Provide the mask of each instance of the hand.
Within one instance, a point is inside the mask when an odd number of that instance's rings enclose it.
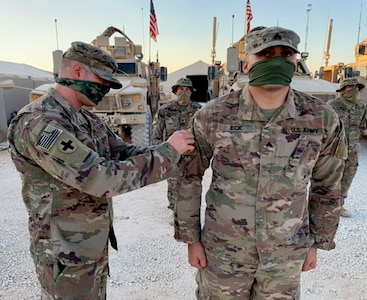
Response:
[[[187,130],[180,130],[175,132],[171,135],[167,141],[171,146],[175,148],[175,149],[180,155],[186,152],[192,152],[194,149],[194,145],[195,141],[194,140],[194,136]]]
[[[302,271],[308,271],[313,269],[316,268],[317,260],[317,248],[315,247],[311,247],[308,252],[302,267]]]
[[[206,256],[204,248],[200,242],[196,242],[198,243],[188,244],[188,258],[190,265],[199,269],[202,269],[206,267],[207,263]]]

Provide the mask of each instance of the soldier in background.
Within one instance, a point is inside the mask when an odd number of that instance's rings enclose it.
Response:
[[[22,196],[29,215],[30,249],[42,291],[42,299],[106,299],[106,283],[108,272],[108,239],[113,248],[117,249],[117,243],[113,228],[112,197],[167,178],[180,158],[180,154],[193,149],[194,138],[187,130],[174,133],[169,140],[153,148],[140,148],[126,143],[114,134],[100,118],[82,106],[92,107],[98,104],[110,88],[121,89],[121,84],[115,76],[117,65],[112,57],[97,47],[81,42],[73,42],[70,48],[64,53],[55,87],[38,100],[24,107],[11,122],[8,133],[12,159],[22,178]]]
[[[194,90],[192,82],[189,78],[180,78],[176,84],[172,86],[172,92],[177,95],[177,100],[172,101],[162,106],[157,113],[153,121],[153,144],[155,145],[167,140],[175,131],[188,128],[189,122],[197,110],[201,108],[200,104],[192,101],[190,97]],[[169,204],[167,208],[173,210],[177,195],[177,176],[173,176],[167,180],[168,185],[167,194]]]
[[[188,244],[188,259],[190,264],[199,269],[196,278],[198,286],[196,294],[198,299],[300,299],[300,273],[315,268],[317,260],[317,249],[332,250],[335,246],[334,237],[338,227],[341,205],[341,193],[340,182],[347,150],[342,125],[335,111],[327,104],[313,97],[290,88],[290,84],[296,68],[299,37],[294,31],[278,27],[258,27],[245,36],[247,55],[245,63],[245,70],[249,77],[249,85],[240,90],[210,101],[193,118],[192,131],[195,137],[195,152],[181,158],[178,197],[175,209],[175,238]],[[212,181],[206,196],[205,223],[201,222],[201,206],[202,176],[211,163]]]
[[[343,205],[348,195],[348,191],[357,172],[358,164],[358,153],[361,148],[360,140],[367,126],[367,113],[366,104],[362,101],[358,99],[359,91],[365,87],[363,83],[358,82],[357,78],[346,78],[340,83],[340,88],[336,91],[340,93],[340,97],[329,101],[328,104],[330,104],[338,114],[344,125],[344,127],[348,145],[348,157],[345,162],[345,167],[341,182],[342,196],[342,205]],[[341,216],[346,217],[350,217],[350,213],[342,206],[341,212]]]

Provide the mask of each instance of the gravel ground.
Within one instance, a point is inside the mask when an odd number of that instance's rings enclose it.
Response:
[[[195,269],[187,264],[186,245],[176,242],[173,238],[173,228],[169,225],[172,215],[167,208],[166,191],[166,182],[161,182],[127,194],[114,198],[116,235],[119,241],[119,251],[110,250],[111,276],[108,283],[108,300],[144,300],[148,299],[187,300],[194,299],[195,283],[194,279]],[[302,300],[358,300],[367,299],[367,243],[366,239],[367,225],[367,191],[362,188],[366,183],[367,167],[367,140],[364,139],[360,159],[360,166],[345,206],[351,212],[352,218],[342,218],[336,239],[337,247],[334,251],[319,251],[319,260],[317,269],[302,274]],[[28,248],[27,214],[20,196],[20,180],[7,151],[0,151],[0,182],[1,202],[0,220],[3,225],[0,230],[0,299],[12,300],[39,299],[39,288]],[[203,183],[208,186],[211,173],[207,173]]]

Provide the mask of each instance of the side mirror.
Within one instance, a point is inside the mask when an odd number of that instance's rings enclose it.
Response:
[[[10,79],[5,80],[1,81],[0,82],[0,88],[7,89],[13,89],[15,86],[14,81]]]
[[[163,81],[167,81],[167,67],[160,67],[160,80]]]
[[[347,78],[354,77],[354,76],[353,72],[354,74],[352,67],[346,67],[344,70],[344,78]]]
[[[209,66],[208,69],[207,79],[210,80],[214,80],[217,74],[216,67],[214,66]]]

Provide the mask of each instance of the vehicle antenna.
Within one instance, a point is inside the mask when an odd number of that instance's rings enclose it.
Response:
[[[361,0],[361,6],[359,20],[358,34],[357,41],[357,45],[359,42],[360,33],[361,25],[362,9],[363,4],[363,0]]]
[[[59,49],[58,36],[57,23],[57,19],[53,20],[55,21],[56,37],[57,47],[57,51]]]
[[[306,30],[305,39],[305,43],[304,52],[307,52],[307,42],[308,36],[309,20],[309,13],[311,10],[311,8],[312,4],[308,4],[308,8],[306,9],[307,19]]]
[[[233,45],[234,37],[234,19],[235,15],[232,15],[232,41],[231,45]]]
[[[142,14],[142,31],[143,45],[144,53],[143,51],[144,55],[146,53],[145,50],[145,39],[144,35],[145,37],[144,33],[145,29],[144,31],[144,20],[143,7],[141,8]]]

